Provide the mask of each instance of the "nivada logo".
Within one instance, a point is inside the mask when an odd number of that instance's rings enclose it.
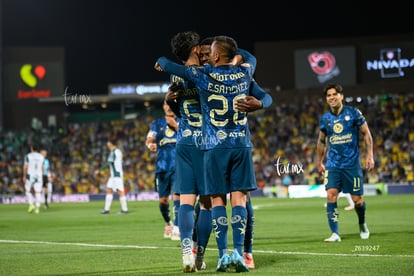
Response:
[[[46,74],[46,70],[44,66],[40,65],[37,65],[34,69],[32,73],[32,69],[34,67],[30,64],[25,64],[21,67],[20,72],[20,76],[24,83],[30,87],[33,88],[37,86],[38,82],[38,80],[40,80],[44,78]]]
[[[408,71],[414,69],[414,57],[412,56],[402,57],[403,49],[398,47],[394,48],[383,48],[379,50],[379,58],[372,60],[366,60],[366,71],[379,71],[381,75],[381,78],[400,78],[406,76],[404,70]]]
[[[31,90],[23,90],[19,89],[17,96],[19,99],[32,98],[43,98],[50,97],[51,93],[49,89],[42,90],[38,90],[34,89],[38,86],[39,81],[44,79],[46,75],[46,68],[42,65],[38,65],[33,68],[33,64],[23,64],[20,70],[20,77],[24,84],[33,89]]]

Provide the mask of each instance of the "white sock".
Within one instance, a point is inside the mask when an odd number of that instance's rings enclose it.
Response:
[[[113,194],[107,194],[105,198],[105,207],[104,209],[108,211],[110,210],[112,201],[113,199]]]
[[[126,196],[123,196],[119,198],[121,206],[121,209],[124,211],[128,211],[127,205]]]
[[[28,192],[26,192],[26,195],[28,202],[29,205],[33,205],[33,197],[32,193]]]
[[[35,205],[36,209],[39,209],[41,204],[41,193],[35,193]]]
[[[347,193],[344,193],[344,196],[347,200],[350,206],[354,206],[354,203],[352,199],[351,194]]]

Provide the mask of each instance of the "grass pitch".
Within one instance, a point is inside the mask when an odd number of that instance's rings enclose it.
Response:
[[[41,211],[38,215],[27,213],[27,204],[0,204],[0,275],[182,275],[180,242],[163,239],[164,224],[159,211],[157,201],[128,202],[130,213],[126,215],[116,215],[120,209],[119,202],[114,199],[110,215],[98,214],[105,203],[98,201],[86,203],[52,203],[50,209]],[[343,210],[347,203],[345,199],[340,198],[338,204],[340,209],[339,226],[342,242],[338,243],[324,243],[323,239],[330,235],[323,199],[319,198],[293,199],[265,198],[252,198],[255,214],[254,255],[256,268],[248,273],[258,275],[414,275],[414,195],[366,196],[367,208],[367,221],[371,234],[370,240],[360,240],[356,212]],[[215,272],[218,256],[214,236],[212,233],[205,258],[207,269],[196,273],[208,275],[221,274]],[[229,236],[229,249],[232,250],[231,226]]]

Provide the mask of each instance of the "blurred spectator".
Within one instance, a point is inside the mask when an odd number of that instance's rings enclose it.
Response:
[[[21,182],[23,159],[26,150],[32,141],[40,141],[42,146],[49,149],[49,158],[56,176],[54,187],[56,194],[87,193],[104,193],[106,187],[100,187],[93,178],[93,170],[99,166],[99,160],[105,158],[103,150],[106,136],[114,130],[125,151],[124,161],[125,167],[124,175],[126,188],[130,194],[145,191],[154,191],[153,175],[156,156],[145,149],[145,139],[149,124],[155,118],[150,114],[145,114],[134,120],[121,120],[101,122],[71,123],[61,132],[45,129],[38,131],[31,129],[24,129],[16,131],[0,130],[0,194],[18,194],[25,190]],[[249,124],[252,129],[252,139],[255,146],[253,156],[257,178],[263,180],[262,185],[275,186],[281,181],[274,165],[279,157],[293,164],[301,163],[305,171],[299,174],[291,173],[287,178],[291,184],[321,184],[321,178],[315,171],[315,139],[318,129],[318,114],[322,114],[326,107],[324,101],[320,101],[319,96],[303,99],[293,99],[286,103],[276,101],[271,107],[249,114]],[[357,104],[370,124],[372,133],[375,138],[374,148],[376,160],[378,181],[384,183],[413,183],[414,149],[414,94],[370,97]],[[375,175],[364,175],[370,183],[375,182]]]

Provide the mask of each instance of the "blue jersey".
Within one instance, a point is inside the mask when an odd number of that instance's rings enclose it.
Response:
[[[238,111],[234,108],[237,100],[249,95],[249,90],[254,67],[248,66],[242,66],[224,65],[213,67],[208,64],[202,67],[189,67],[177,64],[168,60],[167,58],[159,58],[158,63],[165,72],[178,75],[185,79],[195,83],[200,95],[200,101],[202,110],[203,130],[203,137],[196,142],[204,149],[223,148],[238,148],[252,147],[247,120],[247,113]]]
[[[175,170],[175,155],[176,145],[177,133],[173,128],[169,127],[164,117],[162,117],[152,122],[147,136],[151,136],[155,139],[157,146],[157,150],[156,173],[163,172],[169,172]]]
[[[46,158],[44,159],[43,168],[43,175],[46,176],[47,176],[50,168],[50,163],[48,159]]]
[[[339,115],[335,115],[330,110],[321,116],[319,128],[327,136],[328,150],[327,155],[326,168],[338,168],[342,169],[347,168],[356,168],[361,167],[359,148],[359,127],[365,123],[365,118],[357,108],[345,105]]]
[[[180,122],[178,131],[177,136],[177,144],[188,145],[192,145],[197,146],[196,142],[201,137],[202,133],[202,119],[200,102],[198,90],[192,82],[185,81],[181,78],[172,74],[171,79],[172,82],[182,83],[184,87],[184,94],[180,96],[178,100],[179,102]]]

